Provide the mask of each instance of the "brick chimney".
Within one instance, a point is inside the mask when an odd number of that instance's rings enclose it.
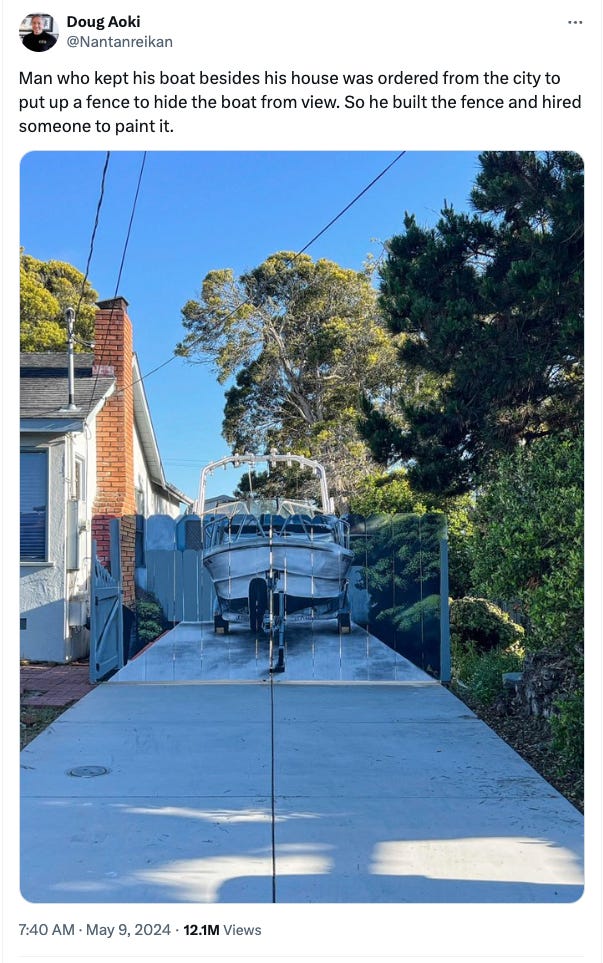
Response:
[[[95,323],[95,341],[94,366],[99,375],[115,374],[116,388],[99,413],[96,420],[96,451],[97,492],[93,509],[92,533],[97,542],[97,554],[105,566],[109,561],[109,520],[119,516],[121,524],[121,552],[124,604],[131,605],[135,599],[134,575],[135,514],[136,510],[134,479],[134,410],[132,380],[133,337],[131,321],[127,313],[128,303],[122,296],[99,302]]]

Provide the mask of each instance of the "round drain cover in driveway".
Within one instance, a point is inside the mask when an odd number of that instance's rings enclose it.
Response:
[[[67,774],[71,776],[88,778],[107,774],[110,770],[102,766],[92,766],[80,766],[67,771]]]

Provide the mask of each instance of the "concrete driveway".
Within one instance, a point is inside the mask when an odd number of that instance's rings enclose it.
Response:
[[[582,895],[583,816],[446,689],[362,630],[340,638],[332,627],[288,629],[285,673],[270,675],[268,643],[240,630],[220,638],[207,626],[181,624],[74,706],[22,751],[22,895],[30,901],[67,903],[180,902],[219,903],[570,902]]]

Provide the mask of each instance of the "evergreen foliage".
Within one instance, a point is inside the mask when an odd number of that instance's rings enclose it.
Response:
[[[379,462],[409,461],[412,484],[426,491],[457,493],[469,490],[485,480],[499,453],[568,427],[574,430],[581,424],[583,389],[583,166],[580,157],[568,152],[504,152],[483,152],[471,200],[476,212],[470,216],[446,206],[435,229],[421,229],[414,216],[406,214],[403,233],[388,242],[389,256],[382,268],[381,305],[391,332],[400,339],[399,362],[405,373],[414,372],[414,391],[399,393],[396,413],[370,401],[364,403],[363,432]]]
[[[408,478],[408,472],[403,469],[388,472],[377,471],[366,477],[361,481],[356,492],[351,501],[350,508],[352,512],[367,516],[380,513],[391,515],[409,513],[421,514],[427,511],[426,502],[422,496],[413,491]]]
[[[573,773],[575,778],[583,783],[584,775],[584,689],[582,680],[582,686],[557,701],[555,705],[556,712],[552,716],[550,721],[553,739],[553,746],[557,754],[558,772],[563,775]]]
[[[475,584],[492,598],[519,599],[529,620],[528,645],[533,648],[555,645],[570,653],[581,654],[583,646],[583,440],[581,434],[544,438],[503,458],[498,466],[496,478],[478,500],[475,516],[475,533],[473,547],[473,568]]]
[[[478,652],[483,652],[498,648],[507,649],[523,641],[524,629],[512,620],[509,615],[488,599],[467,597],[452,600],[450,606],[451,645],[458,652],[471,646]]]
[[[161,606],[157,600],[148,593],[145,593],[145,598],[138,599],[136,603],[137,627],[137,633],[139,641],[145,645],[154,640],[163,632],[166,624]]]
[[[71,307],[76,311],[75,333],[77,340],[74,347],[77,352],[90,350],[89,345],[78,342],[89,342],[93,339],[97,294],[81,272],[71,265],[57,260],[41,261],[21,251],[20,266],[20,304],[21,352],[64,351],[66,344],[66,329],[64,317],[66,308]]]
[[[465,647],[453,647],[453,679],[469,688],[473,697],[482,705],[492,705],[503,693],[503,674],[510,672],[517,672],[521,670],[523,660],[521,652],[514,648],[508,649],[497,647],[484,652],[476,647],[474,643],[470,643]]]

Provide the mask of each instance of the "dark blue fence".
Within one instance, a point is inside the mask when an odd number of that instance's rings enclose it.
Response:
[[[441,513],[395,515],[349,516],[351,527],[351,545],[355,554],[354,568],[351,576],[352,618],[387,645],[433,676],[444,681],[449,681],[450,665],[448,611],[448,581],[446,519]]]

